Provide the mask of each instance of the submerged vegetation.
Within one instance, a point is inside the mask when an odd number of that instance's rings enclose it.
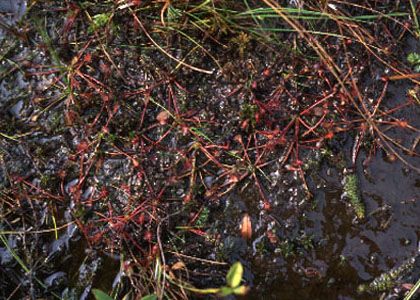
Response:
[[[344,176],[344,182],[343,187],[344,193],[344,197],[349,199],[350,203],[353,208],[355,212],[356,217],[360,220],[363,220],[365,217],[365,208],[362,200],[360,194],[360,189],[357,177],[357,175],[353,173],[349,173]]]
[[[97,299],[181,299],[262,293],[269,281],[280,277],[298,282],[303,289],[314,283],[325,283],[323,292],[350,275],[342,271],[353,261],[333,252],[338,276],[332,277],[316,257],[334,237],[308,229],[313,225],[328,230],[354,216],[339,213],[341,204],[349,202],[360,221],[339,230],[354,233],[370,227],[386,228],[389,223],[383,203],[367,206],[361,191],[360,176],[375,176],[366,171],[374,157],[384,156],[389,163],[399,163],[407,178],[418,173],[419,113],[419,5],[412,1],[343,1],[339,0],[257,1],[138,1],[134,0],[80,1],[16,1],[27,8],[20,20],[9,5],[0,8],[0,81],[0,298],[43,298],[86,299],[93,293]],[[389,291],[408,274],[411,283],[417,282],[419,268],[404,268],[404,273],[396,271],[360,288],[366,298]],[[316,196],[328,176],[345,193],[347,200],[323,203]],[[388,260],[376,268],[372,257],[363,273],[372,275],[390,268]],[[269,272],[263,284],[254,282],[254,268]],[[331,218],[313,217],[317,209],[322,211],[327,205],[332,211]],[[355,296],[361,280],[350,286]],[[401,97],[392,97],[398,88],[404,89]],[[352,172],[346,173],[350,161]]]
[[[416,260],[418,260],[418,257],[415,258],[412,258],[405,262],[401,265],[387,272],[382,274],[376,278],[369,284],[363,284],[358,287],[359,292],[364,292],[368,291],[373,292],[384,292],[388,291],[402,282],[397,282],[402,279],[404,274],[408,274],[413,270]]]

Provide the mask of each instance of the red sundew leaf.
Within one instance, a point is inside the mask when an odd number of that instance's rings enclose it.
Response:
[[[65,35],[71,30],[76,19],[76,18],[80,12],[80,9],[76,4],[72,3],[69,5],[69,9],[71,12],[67,17],[64,23],[62,34]]]
[[[236,135],[233,139],[235,141],[239,143],[242,143],[242,136],[240,134]]]
[[[271,205],[268,201],[264,201],[263,205],[263,209],[267,211],[271,209]]]
[[[101,97],[103,101],[103,102],[108,103],[110,100],[110,96],[108,94],[102,93],[101,92]]]
[[[77,146],[77,151],[80,152],[84,152],[88,150],[89,146],[89,144],[85,141],[81,141]]]
[[[182,125],[182,127],[181,131],[183,136],[186,136],[188,134],[189,130],[189,129],[186,125]]]
[[[159,253],[159,247],[156,243],[152,248],[152,254],[155,255],[158,253]]]
[[[124,184],[124,183],[120,185],[121,191],[122,189],[125,193],[130,194],[130,186],[126,184]]]
[[[110,134],[108,133],[110,132],[108,127],[107,126],[103,126],[102,128],[102,132],[106,134]]]
[[[109,76],[109,75],[111,71],[110,66],[107,64],[101,61],[99,65],[99,69],[105,76]]]
[[[264,77],[269,77],[271,74],[271,70],[268,68],[264,70],[262,74],[263,74]]]
[[[324,113],[324,109],[321,107],[314,107],[313,110],[313,115],[318,116],[316,117],[321,117]]]
[[[138,145],[140,141],[140,138],[137,136],[135,136],[131,141],[132,145]]]
[[[257,89],[258,85],[257,81],[253,81],[251,85],[252,90],[253,89]]]
[[[183,202],[184,204],[188,203],[192,200],[192,196],[190,193],[188,194],[183,198]]]
[[[410,283],[405,283],[401,284],[401,287],[406,290],[411,290],[413,288],[414,284]]]
[[[77,117],[77,113],[72,110],[68,110],[70,111],[65,111],[64,117],[65,125],[68,126],[72,126],[74,123]]]
[[[146,231],[144,234],[144,239],[149,242],[151,242],[153,238],[153,235],[151,231]]]
[[[299,160],[295,160],[294,162],[293,160],[293,166],[298,168],[303,165],[303,161]]]
[[[239,179],[237,175],[232,174],[230,175],[229,176],[229,183],[235,183],[239,182]]]
[[[244,120],[241,124],[241,128],[242,130],[246,130],[249,124],[249,120]]]
[[[273,232],[274,231],[268,230],[266,233],[267,238],[269,239],[270,243],[274,244],[278,243],[278,239],[277,235]]]
[[[132,163],[135,169],[136,168],[140,166],[140,164],[136,159],[132,158]]]
[[[109,195],[109,194],[108,190],[104,187],[103,187],[100,192],[98,196],[100,199],[105,198]]]
[[[206,233],[204,231],[197,229],[189,229],[189,231],[200,236],[206,236]]]
[[[334,137],[334,133],[331,131],[327,133],[324,137],[326,139],[332,139]]]
[[[113,114],[116,114],[118,111],[120,107],[120,106],[117,102],[115,105],[114,103],[113,110]]]
[[[320,277],[321,275],[319,271],[315,268],[311,267],[307,267],[309,268],[304,268],[304,270],[303,271],[306,277],[311,278]]]
[[[146,214],[142,213],[137,217],[136,223],[142,225],[144,224],[145,220],[145,215]]]
[[[91,53],[87,53],[84,57],[83,61],[86,63],[90,63],[92,60],[92,58]]]

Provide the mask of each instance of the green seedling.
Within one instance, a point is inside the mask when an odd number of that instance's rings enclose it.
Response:
[[[242,281],[243,273],[243,267],[240,262],[236,262],[230,268],[226,277],[226,281],[227,285],[219,288],[198,289],[196,288],[186,288],[192,291],[201,294],[216,294],[222,297],[233,295],[244,295],[248,292],[248,287],[244,285],[239,285]]]

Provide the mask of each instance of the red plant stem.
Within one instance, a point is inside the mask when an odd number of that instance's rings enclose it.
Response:
[[[318,122],[301,136],[304,137],[309,134],[309,133],[314,132],[315,135],[316,133],[314,131],[323,121],[325,118],[327,114],[325,113],[324,113]]]
[[[298,114],[301,116],[306,114],[315,107],[324,102],[330,98],[331,98],[336,94],[335,90],[334,92],[332,92],[321,99],[317,101],[307,108]]]
[[[384,87],[378,99],[373,112],[370,116],[372,118],[376,113],[377,112],[380,105],[386,93],[388,85],[388,81],[386,81],[384,85]]]

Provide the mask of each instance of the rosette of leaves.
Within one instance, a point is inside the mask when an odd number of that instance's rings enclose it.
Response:
[[[407,60],[408,62],[412,67],[415,72],[420,73],[420,54],[418,53],[413,53],[415,52],[411,53],[407,56]]]

